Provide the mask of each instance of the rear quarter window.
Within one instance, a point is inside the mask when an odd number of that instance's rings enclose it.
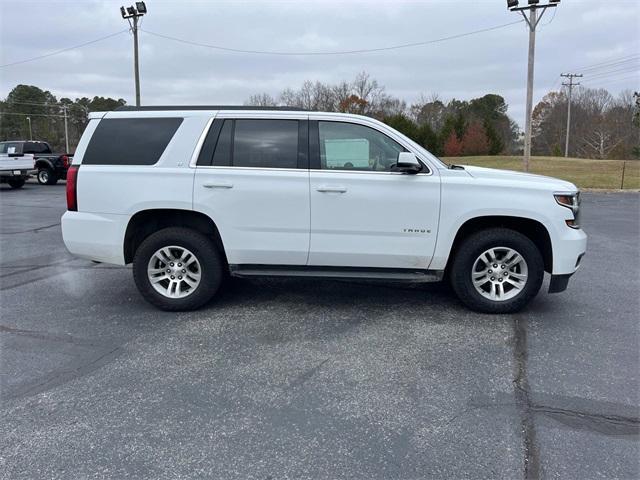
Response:
[[[105,165],[153,165],[157,162],[176,132],[183,120],[182,118],[128,118],[124,119],[104,119],[100,121],[88,145],[82,164]]]

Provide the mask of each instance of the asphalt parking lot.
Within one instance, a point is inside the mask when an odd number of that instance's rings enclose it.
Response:
[[[590,237],[588,255],[564,294],[541,293],[524,313],[511,316],[478,315],[465,310],[446,287],[301,280],[233,280],[213,303],[198,312],[172,314],[154,310],[139,297],[129,269],[95,264],[69,256],[62,243],[59,219],[65,208],[64,183],[49,187],[29,183],[22,191],[0,187],[0,264],[1,338],[0,478],[38,478],[336,478],[628,478],[640,478],[640,272],[640,195],[588,193],[583,196],[583,223]]]

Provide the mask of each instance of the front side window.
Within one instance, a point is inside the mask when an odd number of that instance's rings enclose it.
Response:
[[[356,124],[342,122],[320,121],[318,125],[319,132],[320,162],[322,169],[333,170],[372,171],[387,172],[393,170],[400,152],[407,151],[401,145],[384,134],[372,128]]]

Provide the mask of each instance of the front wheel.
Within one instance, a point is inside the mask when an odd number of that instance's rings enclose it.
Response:
[[[201,233],[187,228],[173,227],[158,231],[145,239],[135,253],[133,264],[134,280],[142,296],[151,304],[163,310],[174,311],[194,310],[209,301],[218,290],[223,276],[223,264],[219,253],[213,242]]]
[[[542,256],[535,244],[527,237],[518,232],[503,228],[495,228],[478,232],[465,239],[456,252],[451,268],[451,280],[452,286],[457,295],[466,306],[473,310],[486,313],[513,313],[522,309],[533,299],[540,289],[544,275],[544,264]]]

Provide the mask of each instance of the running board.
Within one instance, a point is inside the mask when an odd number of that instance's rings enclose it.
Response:
[[[300,277],[346,279],[363,279],[422,283],[442,281],[444,271],[412,269],[377,268],[339,267],[323,266],[295,266],[242,264],[244,265],[230,265],[230,274],[235,277]]]

